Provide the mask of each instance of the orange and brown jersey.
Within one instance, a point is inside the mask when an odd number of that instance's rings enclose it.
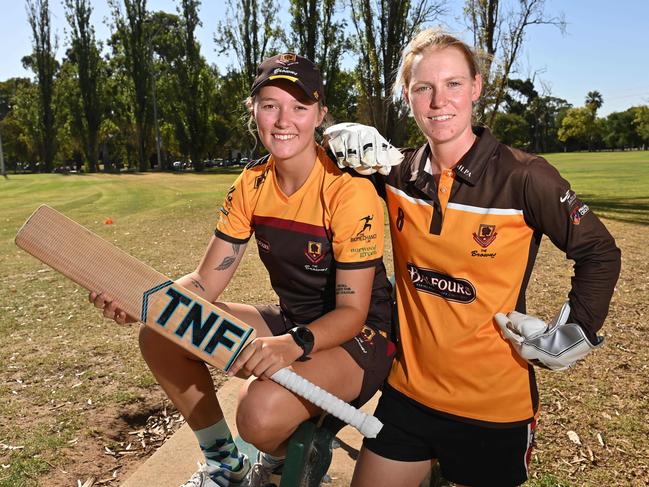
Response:
[[[576,263],[569,300],[572,308],[571,320],[583,326],[592,338],[604,321],[620,265],[620,254],[610,234],[587,206],[579,200],[556,170],[543,159],[500,144],[488,130],[477,129],[477,142],[454,169],[445,171],[436,179],[429,171],[429,148],[427,144],[418,150],[405,150],[405,161],[380,182],[389,209],[398,301],[400,348],[389,378],[390,385],[410,398],[435,411],[489,426],[501,426],[529,422],[537,412],[538,402],[533,368],[520,358],[500,334],[493,318],[496,312],[525,311],[525,293],[542,235],[546,235]]]
[[[390,287],[382,260],[384,235],[384,214],[382,204],[371,181],[361,178],[355,178],[339,170],[320,147],[316,162],[306,182],[292,196],[285,195],[278,184],[272,155],[247,166],[229,190],[214,235],[232,243],[246,243],[254,232],[260,257],[268,271],[273,288],[279,297],[282,309],[294,323],[307,324],[335,308],[336,269],[351,269],[376,267],[371,302],[366,323],[387,332],[390,326]]]

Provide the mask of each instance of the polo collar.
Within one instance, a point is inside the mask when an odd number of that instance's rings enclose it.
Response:
[[[499,143],[487,127],[473,127],[473,132],[477,137],[473,145],[454,167],[455,177],[471,185],[475,185],[483,174],[488,162],[498,148]],[[420,184],[429,179],[425,175],[424,168],[427,160],[430,156],[431,151],[427,142],[417,152],[414,159],[417,163],[417,173],[413,175],[415,179],[419,179]]]

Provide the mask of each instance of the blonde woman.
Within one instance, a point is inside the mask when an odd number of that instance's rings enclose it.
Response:
[[[247,459],[237,451],[216,396],[207,366],[168,340],[144,327],[139,332],[142,354],[163,389],[191,426],[205,455],[206,462],[184,486],[205,487],[247,485],[258,486],[279,485],[287,440],[300,423],[320,412],[317,407],[268,379],[278,370],[288,366],[307,379],[339,397],[358,406],[371,398],[387,375],[395,348],[390,341],[390,288],[382,261],[384,230],[382,205],[371,183],[342,172],[315,141],[315,131],[327,113],[320,71],[309,59],[288,52],[266,59],[260,66],[247,103],[260,139],[270,155],[248,165],[232,186],[220,211],[214,235],[196,270],[176,281],[214,303],[232,278],[252,234],[280,304],[255,306],[219,302],[220,306],[256,328],[257,338],[238,356],[229,373],[251,378],[241,392],[236,421],[240,436],[263,452],[251,469]],[[104,310],[104,315],[122,322],[130,320],[109,297],[91,294],[91,300]]]
[[[361,162],[355,154],[368,154],[363,173],[379,171],[373,178],[388,207],[393,246],[399,325],[399,349],[375,414],[385,425],[376,439],[365,440],[353,478],[353,487],[417,486],[437,461],[445,478],[459,485],[507,487],[522,484],[527,478],[539,404],[533,365],[556,369],[567,368],[599,346],[603,340],[595,334],[604,321],[620,267],[620,253],[608,231],[551,165],[541,158],[501,144],[486,127],[472,127],[472,107],[481,95],[482,81],[476,56],[466,44],[446,32],[430,29],[419,33],[404,50],[397,90],[401,92],[426,142],[420,149],[403,149],[403,162],[391,168],[389,147],[365,126],[335,126],[328,129],[330,145],[342,165],[358,166]],[[525,291],[543,234],[576,263],[568,301],[550,325],[525,313]]]

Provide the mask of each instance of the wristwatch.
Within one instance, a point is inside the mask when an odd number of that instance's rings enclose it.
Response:
[[[310,354],[313,348],[314,344],[314,335],[308,327],[304,326],[297,326],[287,331],[289,335],[290,334],[298,346],[303,349],[303,355],[296,360],[300,361],[305,361],[309,359],[308,355]]]

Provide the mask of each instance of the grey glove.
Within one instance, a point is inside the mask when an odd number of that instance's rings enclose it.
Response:
[[[392,166],[401,163],[404,157],[398,149],[393,146],[373,127],[355,123],[340,123],[327,128],[324,133],[325,141],[335,156],[339,168],[350,167],[360,174],[369,175],[378,172],[384,175],[389,174]]]
[[[570,304],[566,302],[556,317],[548,324],[537,318],[513,311],[505,315],[499,312],[495,316],[495,320],[501,329],[505,337],[522,358],[531,364],[554,370],[564,370],[573,366],[592,351],[601,347],[604,341],[603,337],[598,337],[598,343],[594,345],[590,342],[582,328],[577,323],[567,323],[570,312]]]

